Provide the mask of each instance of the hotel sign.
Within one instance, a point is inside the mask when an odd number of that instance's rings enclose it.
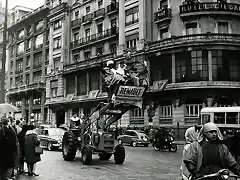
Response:
[[[197,12],[206,11],[224,11],[235,12],[239,12],[240,14],[240,4],[226,3],[221,3],[211,2],[209,3],[203,3],[189,4],[185,4],[180,6],[180,11],[181,15],[183,13]]]

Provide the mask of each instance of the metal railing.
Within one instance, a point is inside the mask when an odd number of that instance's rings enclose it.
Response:
[[[107,6],[107,13],[112,13],[110,12],[118,11],[119,7],[119,3],[117,2],[115,3],[111,3],[111,4]]]
[[[154,14],[154,19],[155,23],[157,21],[159,21],[163,19],[168,18],[172,16],[172,10],[169,8],[166,8],[162,9],[158,11],[155,13]]]
[[[89,22],[93,20],[93,14],[88,14],[82,17],[82,23],[84,23]]]
[[[71,46],[69,47],[74,48],[75,48],[79,46],[87,44],[93,42],[109,37],[116,35],[118,31],[118,28],[117,27],[115,28],[108,29],[100,33],[94,34],[84,38],[82,38],[78,40],[71,42]]]
[[[93,18],[102,17],[100,16],[105,16],[105,8],[101,8],[103,9],[100,9],[96,11],[93,12]]]

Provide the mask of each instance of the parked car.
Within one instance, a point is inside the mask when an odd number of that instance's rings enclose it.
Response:
[[[117,138],[119,144],[123,144],[124,143],[132,145],[134,147],[141,145],[143,145],[147,148],[150,143],[148,136],[143,132],[135,130],[127,130],[123,135],[119,135]]]
[[[62,147],[62,139],[65,132],[66,131],[60,128],[44,128],[38,136],[39,140],[40,140],[40,144],[43,148],[47,148],[50,151],[54,149],[61,149]]]

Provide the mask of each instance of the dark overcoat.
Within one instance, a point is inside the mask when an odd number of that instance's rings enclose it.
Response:
[[[28,132],[27,132],[25,136],[25,146],[24,150],[25,152],[24,154],[25,158],[25,162],[28,163],[36,163],[40,161],[41,161],[41,159],[40,154],[36,154],[35,151],[35,147],[39,145],[40,143],[40,141],[38,139],[37,134],[32,131]]]
[[[10,168],[14,168],[15,167],[16,155],[18,149],[17,146],[17,140],[16,133],[14,132],[12,128],[3,126],[3,127],[0,128],[0,173]]]

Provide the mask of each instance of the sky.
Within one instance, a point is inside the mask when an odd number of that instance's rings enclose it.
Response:
[[[41,6],[44,5],[44,0],[8,0],[8,8],[10,9],[16,6],[17,5],[18,5],[34,9],[36,9]],[[7,0],[0,0],[0,3],[1,1],[3,5],[5,8],[5,1]]]

